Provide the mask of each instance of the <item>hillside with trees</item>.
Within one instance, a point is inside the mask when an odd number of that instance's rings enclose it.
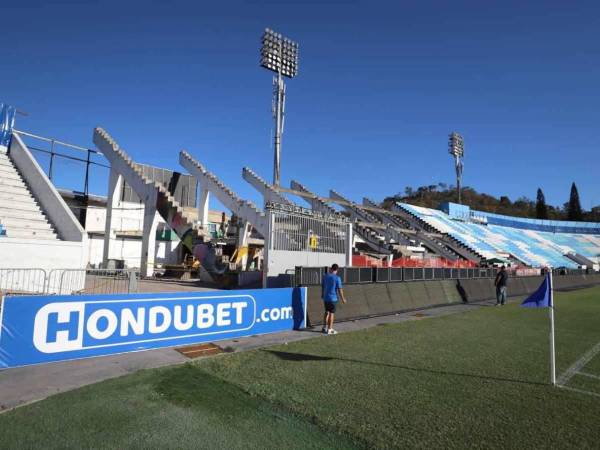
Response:
[[[475,210],[520,217],[559,220],[589,221],[600,222],[600,206],[594,208],[590,211],[585,211],[581,208],[578,191],[574,182],[570,190],[569,200],[561,207],[554,206],[546,204],[544,193],[540,187],[537,191],[536,200],[532,200],[526,196],[522,196],[513,201],[507,196],[496,197],[488,194],[478,192],[470,187],[464,187],[462,193],[462,202]],[[399,193],[384,200],[383,206],[388,207],[395,201],[408,203],[419,206],[437,209],[442,202],[456,202],[456,190],[454,186],[443,183],[435,185],[422,186],[417,188],[406,187],[403,193]]]

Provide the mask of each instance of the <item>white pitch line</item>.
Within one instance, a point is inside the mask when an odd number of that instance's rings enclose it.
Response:
[[[600,394],[580,389],[569,387],[562,385],[561,385],[557,387],[560,387],[558,388],[572,391],[579,393],[588,395],[600,398]]]
[[[594,347],[587,352],[561,375],[560,376],[557,381],[557,384],[563,386],[576,374],[592,359],[600,352],[600,341]]]
[[[599,379],[600,381],[600,376],[593,374],[592,374],[585,372],[578,372],[577,375],[581,375],[587,377],[593,378],[595,379]]]

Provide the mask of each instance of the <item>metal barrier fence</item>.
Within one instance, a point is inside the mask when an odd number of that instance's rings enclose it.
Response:
[[[60,293],[69,295],[72,294],[98,294],[121,293],[132,293],[137,292],[137,275],[135,271],[127,270],[106,270],[97,269],[93,270],[63,270],[60,276]]]
[[[40,268],[20,269],[0,269],[0,295],[56,295],[89,294],[130,293],[138,292],[137,283],[139,275],[135,270],[76,269],[55,269],[48,272]]]
[[[590,274],[595,273],[592,268],[582,269],[557,268],[552,271],[554,275],[577,275]]]
[[[36,268],[22,269],[14,269],[2,268],[0,271],[0,294],[8,293],[21,294],[46,294],[47,278],[45,270]]]
[[[271,232],[272,250],[297,251],[315,253],[346,253],[348,222],[337,217],[320,215],[312,212],[302,213],[303,208],[290,208],[290,211],[275,208],[271,203],[271,209],[273,217],[273,224]]]
[[[396,268],[392,267],[386,268],[379,268],[375,267],[365,268],[346,267],[338,269],[338,274],[344,284],[383,283],[454,279],[469,279],[492,278],[496,277],[497,269],[493,268]],[[298,266],[295,270],[295,281],[297,286],[320,285],[323,276],[327,271],[328,267],[304,267]]]

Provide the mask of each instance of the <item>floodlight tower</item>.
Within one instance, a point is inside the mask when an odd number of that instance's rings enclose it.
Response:
[[[449,153],[454,157],[455,166],[457,182],[458,203],[461,204],[461,189],[463,168],[464,146],[464,140],[462,136],[456,132],[452,132],[449,136],[449,141],[448,145],[449,149]]]
[[[268,28],[264,32],[262,38],[261,56],[260,65],[265,68],[278,74],[273,79],[273,100],[272,111],[275,124],[273,184],[277,187],[280,185],[280,162],[281,142],[284,126],[285,104],[285,84],[282,77],[293,78],[297,75],[298,65],[298,44]]]

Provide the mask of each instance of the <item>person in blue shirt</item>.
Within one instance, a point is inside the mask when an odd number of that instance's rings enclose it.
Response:
[[[342,283],[340,278],[337,274],[338,268],[338,264],[333,264],[327,274],[323,276],[322,285],[322,297],[324,304],[325,311],[324,320],[324,325],[321,332],[331,335],[337,334],[337,331],[333,329],[334,317],[338,300],[338,295],[342,302],[343,303],[347,303],[342,289]]]

